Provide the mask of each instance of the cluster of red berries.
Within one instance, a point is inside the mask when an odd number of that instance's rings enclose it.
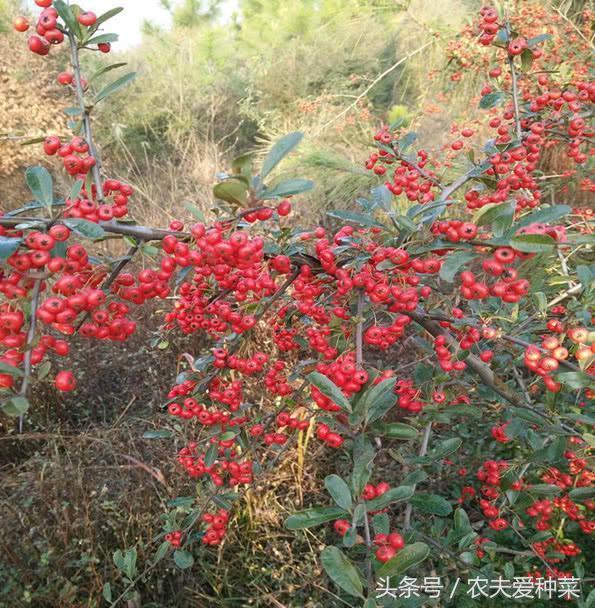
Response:
[[[391,324],[382,326],[374,324],[365,330],[363,338],[366,344],[373,346],[382,350],[386,350],[404,335],[406,327],[412,322],[411,317],[404,315],[397,315]]]
[[[43,145],[45,153],[49,156],[57,155],[62,158],[64,167],[67,173],[72,176],[84,177],[92,168],[96,163],[96,159],[91,155],[89,155],[89,145],[83,138],[77,136],[73,137],[69,143],[62,143],[60,137],[56,136],[48,136],[44,141]]]
[[[93,184],[90,197],[85,189],[81,190],[80,196],[73,200],[67,200],[67,207],[63,215],[66,218],[81,218],[91,222],[108,221],[112,219],[120,219],[124,217],[128,214],[128,205],[130,196],[135,192],[131,186],[114,179],[107,179],[103,185],[103,197],[101,201],[98,198],[96,189]],[[105,201],[106,197],[112,197],[111,204]],[[81,180],[85,176],[78,176]]]
[[[561,361],[565,361],[570,356],[569,349],[562,345],[562,339],[555,336],[545,336],[542,341],[541,346],[531,345],[526,347],[524,355],[524,363],[527,368],[542,378],[545,386],[550,392],[560,392],[561,384],[552,378],[551,374],[558,370]],[[567,337],[575,344],[571,347],[574,352],[573,356],[580,362],[585,362],[592,358],[595,353],[595,337],[584,327],[575,327],[568,330]],[[556,319],[548,321],[548,328],[564,331],[563,327]]]
[[[205,513],[202,517],[202,521],[208,525],[202,538],[202,543],[211,546],[217,546],[221,543],[225,535],[229,517],[228,511],[224,509],[220,509],[215,513]]]
[[[376,559],[382,563],[388,562],[405,547],[405,541],[401,534],[394,532],[387,534],[377,534],[374,536],[373,543],[377,548],[375,554]]]
[[[498,14],[496,9],[488,6],[480,8],[480,16],[479,27],[482,33],[479,40],[482,45],[489,46],[494,40],[500,29],[500,25],[498,23]]]
[[[293,392],[293,388],[288,382],[286,374],[287,362],[279,360],[274,363],[267,372],[264,379],[265,386],[270,390],[272,394],[284,397],[289,395]]]
[[[178,548],[182,546],[182,531],[178,530],[177,531],[173,531],[165,535],[165,541],[169,542],[170,545],[175,548]]]
[[[242,484],[250,484],[253,479],[253,464],[251,460],[236,461],[237,451],[229,448],[230,441],[223,441],[224,445],[219,445],[218,456],[210,466],[205,460],[205,454],[198,453],[198,446],[197,442],[190,442],[178,452],[178,462],[186,471],[190,477],[197,478],[208,476],[214,485],[220,487],[226,484],[232,487]],[[213,437],[214,442],[221,444],[217,437]]]
[[[478,233],[478,226],[471,222],[465,222],[461,220],[445,220],[433,224],[431,228],[432,233],[437,236],[442,236],[450,242],[455,243],[462,241],[469,241],[475,239]]]
[[[54,0],[35,0],[35,4],[43,9],[39,15],[35,26],[36,34],[30,36],[28,40],[29,49],[34,53],[43,56],[48,55],[52,45],[58,45],[64,42],[65,37],[64,30],[64,26],[58,22],[59,16],[58,12],[52,5]],[[80,11],[77,16],[78,23],[85,28],[92,28],[97,23],[97,16],[91,11]],[[15,30],[22,33],[28,31],[30,27],[29,20],[23,16],[17,16],[12,23]],[[99,50],[104,53],[108,53],[111,49],[110,43],[106,42],[102,42],[97,45]]]
[[[361,498],[366,501],[370,501],[381,496],[390,490],[390,485],[386,482],[381,482],[376,485],[369,483],[365,485]],[[371,515],[385,511],[383,510],[379,510],[377,511],[370,511]]]

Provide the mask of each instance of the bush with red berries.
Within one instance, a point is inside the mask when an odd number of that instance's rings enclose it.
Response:
[[[69,337],[78,334],[90,340],[124,341],[137,330],[135,309],[156,298],[164,301],[163,331],[202,335],[212,345],[204,352],[184,356],[187,366],[175,377],[164,408],[195,437],[176,454],[181,473],[190,477],[197,495],[172,501],[155,559],[171,555],[179,568],[189,568],[201,551],[223,550],[235,501],[304,434],[315,437],[329,454],[340,453],[350,472],[326,476],[327,503],[291,515],[284,524],[290,531],[328,525],[331,540],[321,554],[322,565],[340,593],[368,608],[375,606],[378,581],[422,571],[443,575],[454,604],[466,595],[453,584],[463,573],[532,580],[584,578],[592,555],[595,497],[591,463],[595,349],[591,211],[560,201],[568,186],[543,172],[544,151],[561,150],[573,165],[562,177],[584,191],[595,190],[586,170],[594,133],[590,125],[595,89],[586,67],[588,40],[577,35],[568,40],[563,74],[554,69],[564,31],[553,21],[548,34],[535,33],[535,18],[524,32],[522,14],[507,16],[488,6],[452,50],[455,83],[466,69],[489,75],[478,102],[486,119],[453,131],[453,139],[440,153],[415,148],[416,136],[396,124],[379,127],[364,167],[378,175],[378,186],[348,210],[332,210],[335,227],[295,230],[287,216],[313,183],[306,179],[270,180],[275,167],[300,143],[302,133],[291,133],[277,142],[256,172],[251,154],[240,157],[213,191],[219,202],[216,222],[153,228],[125,220],[134,188],[105,175],[92,132],[91,109],[135,78],[129,73],[98,90],[95,78],[121,66],[117,63],[87,76],[79,59],[84,50],[107,52],[118,37],[101,30],[118,9],[99,16],[59,0],[35,0],[42,9],[35,25],[18,16],[13,25],[19,33],[35,28],[28,42],[31,51],[42,56],[63,42],[70,47],[72,70],[56,76],[76,105],[68,110],[72,138],[50,134],[41,142],[46,156],[58,159],[73,183],[69,192],[57,193],[49,172],[40,166],[27,169],[26,180],[36,202],[0,216],[0,394],[3,415],[25,421],[31,385],[52,373],[57,391],[76,391],[77,380],[67,368],[53,372],[55,358],[69,355]],[[116,597],[108,584],[104,594],[113,607],[128,595],[138,577],[135,550],[113,555],[127,582]],[[96,256],[92,244],[110,235],[125,238],[131,247],[127,255],[107,262]],[[268,353],[258,347],[254,332],[265,332],[273,345]],[[126,265],[142,254],[143,270],[126,272]],[[398,474],[377,464],[389,458],[398,463]]]

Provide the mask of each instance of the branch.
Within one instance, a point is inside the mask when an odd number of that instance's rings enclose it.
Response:
[[[483,383],[507,401],[516,407],[527,409],[531,411],[553,424],[554,420],[550,416],[526,403],[523,398],[509,388],[502,379],[498,377],[490,367],[473,354],[469,354],[465,361],[468,367],[478,375]],[[451,346],[458,346],[458,342],[449,332],[445,332],[440,326],[427,315],[424,310],[419,308],[414,311],[405,313],[412,318],[417,324],[421,326],[433,336],[444,335]],[[580,436],[580,433],[571,427],[561,424],[561,428],[574,435]]]
[[[28,392],[32,367],[32,351],[36,328],[37,320],[37,311],[42,283],[41,279],[37,279],[34,284],[31,300],[30,319],[30,323],[25,345],[24,368],[24,377],[18,394],[26,398]],[[24,414],[19,415],[19,433],[23,432]]]
[[[510,69],[512,84],[512,94],[514,110],[515,126],[516,136],[520,143],[522,137],[519,103],[519,96],[517,74],[514,64],[514,58],[508,53],[508,64]],[[510,38],[510,27],[508,23],[506,25],[506,32]]]
[[[419,453],[419,457],[424,457],[427,453],[430,438],[432,429],[432,422],[430,421],[425,428],[424,434],[420,448]],[[412,508],[412,504],[408,502],[406,509],[404,517],[403,530],[405,531],[409,530],[411,524]],[[414,492],[417,484],[414,484],[412,488]]]
[[[93,178],[97,192],[96,193],[96,198],[98,202],[102,203],[104,199],[102,179],[101,176],[101,160],[93,140],[90,118],[90,112],[85,103],[84,90],[82,84],[81,69],[79,55],[79,51],[76,39],[72,32],[68,32],[69,43],[71,54],[71,60],[74,76],[75,91],[79,105],[83,113],[83,126],[86,140],[89,147],[89,151],[95,160],[95,164],[92,169]]]

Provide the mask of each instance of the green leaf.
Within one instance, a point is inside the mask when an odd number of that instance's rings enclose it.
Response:
[[[374,219],[369,215],[348,211],[339,210],[327,212],[328,216],[342,220],[349,223],[369,227],[375,226],[384,228],[384,225]]]
[[[239,156],[234,159],[231,164],[232,170],[234,175],[240,175],[250,180],[252,176],[252,169],[253,165],[254,153],[250,152]]]
[[[394,218],[397,223],[402,230],[409,232],[414,232],[418,230],[418,226],[405,215],[399,215]]]
[[[123,7],[116,7],[109,10],[99,16],[98,17],[96,22],[93,27],[96,29],[104,23],[118,14],[124,10]]]
[[[440,496],[428,494],[415,494],[409,501],[415,508],[425,513],[441,516],[448,516],[452,511],[452,505],[447,500]]]
[[[55,0],[53,4],[54,7],[58,13],[59,16],[63,21],[67,27],[67,29],[74,33],[79,40],[81,37],[81,30],[80,25],[74,15],[70,6],[69,6],[62,0]]]
[[[333,401],[333,402],[344,410],[351,412],[351,405],[349,401],[337,386],[326,376],[318,372],[313,372],[308,374],[307,379],[312,384],[324,395]]]
[[[331,474],[325,478],[325,487],[337,505],[346,511],[350,511],[352,508],[352,499],[350,490],[346,482],[342,478],[335,474]]]
[[[497,91],[498,92],[493,92],[483,96],[480,101],[479,106],[482,109],[489,109],[494,107],[498,105],[503,101],[505,96],[503,92]]]
[[[402,574],[407,570],[416,565],[424,561],[430,555],[430,547],[424,543],[418,542],[410,545],[406,545],[398,554],[379,568],[377,573],[379,577],[390,577]]]
[[[78,199],[84,185],[84,181],[82,180],[77,180],[73,183],[69,197],[70,200],[74,200]]]
[[[385,437],[403,440],[412,440],[417,438],[419,432],[413,427],[403,423],[394,422],[385,425],[380,429],[380,433]]]
[[[85,41],[85,46],[92,45],[96,45],[108,43],[110,44],[118,41],[119,38],[117,34],[113,33],[108,33],[106,34],[102,34],[91,38]]]
[[[453,282],[456,275],[462,267],[474,259],[478,255],[472,251],[462,250],[454,253],[450,253],[446,258],[440,270],[439,275],[441,279],[449,283]]]
[[[21,243],[23,239],[10,237],[0,236],[0,260],[9,258],[18,248]]]
[[[569,497],[573,500],[589,500],[595,497],[595,487],[583,487],[579,488],[575,488],[569,492]]]
[[[520,57],[521,61],[521,69],[523,72],[527,72],[531,69],[534,59],[534,55],[531,49],[525,48],[522,52]]]
[[[537,210],[527,214],[520,218],[514,225],[515,228],[521,228],[534,223],[550,223],[568,215],[572,210],[570,206],[566,205],[554,205],[556,206],[542,207]]]
[[[63,220],[64,224],[76,233],[85,238],[93,240],[101,238],[105,235],[105,231],[100,225],[81,218],[71,218]]]
[[[27,185],[38,202],[47,207],[51,207],[53,200],[53,182],[50,174],[44,167],[38,166],[27,168],[25,172],[25,178]]]
[[[148,430],[143,433],[142,437],[145,439],[156,439],[171,438],[173,435],[171,431],[167,430]]]
[[[95,98],[95,103],[99,102],[128,84],[136,77],[136,72],[132,72],[125,75],[108,85],[99,92]]]
[[[356,438],[353,444],[353,468],[351,482],[354,496],[360,496],[362,493],[366,484],[370,478],[372,463],[376,454],[375,450],[369,439],[364,434],[359,434]]]
[[[235,179],[230,179],[216,185],[213,189],[213,193],[216,198],[236,205],[243,205],[247,198],[248,190],[248,186],[242,182]]]
[[[552,38],[552,34],[545,33],[534,37],[527,40],[527,45],[530,49],[531,48],[542,42],[546,41]]]
[[[551,484],[536,484],[527,487],[527,491],[538,495],[551,496],[556,496],[560,494],[561,490],[558,486]]]
[[[83,113],[83,110],[79,107],[73,106],[75,107],[71,107],[64,109],[64,113],[68,116],[77,116]]]
[[[206,466],[209,467],[213,465],[217,459],[218,453],[218,445],[214,444],[210,446],[205,455],[204,461]]]
[[[170,549],[171,545],[169,541],[165,541],[160,544],[157,550],[154,557],[153,562],[155,564],[162,560],[166,556]]]
[[[329,546],[324,549],[321,554],[321,560],[324,570],[332,581],[343,590],[350,595],[358,597],[363,597],[363,586],[356,568],[344,554],[341,550],[333,546]]]
[[[390,531],[390,519],[387,513],[380,513],[373,516],[372,521],[374,529],[377,534],[388,534]]]
[[[493,233],[497,237],[501,237],[512,225],[515,209],[515,201],[511,201],[500,203],[494,203],[484,206],[474,215],[473,222],[480,226],[487,225],[491,225]]]
[[[339,519],[349,514],[344,509],[337,507],[319,507],[312,508],[293,514],[286,519],[284,524],[287,529],[292,530],[306,529],[315,526],[337,519]]]
[[[283,181],[277,184],[271,188],[266,190],[265,191],[261,198],[264,200],[268,200],[280,198],[302,193],[311,190],[314,186],[314,182],[310,180],[297,178],[294,179]]]
[[[595,383],[595,378],[583,372],[563,372],[555,375],[555,380],[564,384],[573,389],[578,390],[583,388],[592,387]]]
[[[427,461],[432,461],[441,459],[457,451],[461,446],[463,442],[461,438],[452,438],[446,440],[442,442],[432,450],[430,451],[428,455],[425,459]]]
[[[0,374],[5,374],[17,377],[22,377],[25,375],[23,371],[18,368],[3,362],[0,362]]]
[[[536,253],[550,252],[554,248],[556,241],[551,236],[544,234],[524,234],[513,237],[510,242],[511,247],[521,252]]]
[[[102,593],[103,597],[106,601],[111,603],[112,601],[112,595],[111,586],[109,582],[108,582],[103,585]]]
[[[371,386],[361,398],[360,402],[358,402],[358,409],[361,406],[362,411],[365,412],[365,416],[368,423],[371,423],[383,417],[397,402],[397,396],[394,392],[394,388],[396,383],[396,378],[388,378],[377,384]]]
[[[103,75],[111,71],[127,65],[127,62],[120,62],[104,66],[92,74],[88,81],[90,83],[98,78]]]
[[[465,510],[459,507],[455,510],[454,517],[454,523],[456,531],[468,532],[472,532],[472,527],[468,516]]]
[[[392,488],[380,496],[372,500],[366,502],[366,507],[368,512],[380,510],[393,503],[405,501],[411,499],[414,491],[411,486],[398,486],[400,487]]]
[[[272,147],[269,153],[263,163],[260,176],[263,180],[278,164],[286,156],[300,143],[304,136],[302,132],[294,132],[285,136],[276,142]]]
[[[206,221],[203,213],[197,206],[192,203],[187,203],[183,206],[193,215],[193,217],[199,221],[204,223]]]
[[[26,397],[22,396],[15,396],[5,401],[2,405],[2,410],[6,415],[15,417],[20,416],[26,413],[29,408],[30,404]]]
[[[194,563],[194,559],[191,553],[185,550],[176,549],[173,554],[174,561],[177,567],[183,570],[191,567]]]

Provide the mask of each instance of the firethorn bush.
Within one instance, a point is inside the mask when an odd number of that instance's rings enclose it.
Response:
[[[171,371],[172,387],[164,399],[164,411],[193,438],[176,452],[181,475],[188,476],[193,495],[173,500],[155,544],[155,561],[137,569],[135,548],[113,554],[122,580],[105,582],[104,598],[112,607],[123,601],[161,559],[170,559],[182,570],[225,543],[237,501],[303,434],[321,443],[338,470],[324,479],[328,501],[289,516],[284,527],[296,531],[326,525],[331,539],[319,557],[326,574],[349,605],[419,605],[431,599],[393,600],[377,593],[387,579],[420,574],[440,575],[452,605],[480,605],[455,583],[464,575],[533,583],[578,578],[578,598],[567,591],[554,599],[589,607],[594,599],[588,583],[595,520],[592,466],[595,333],[592,322],[593,283],[591,210],[572,205],[572,192],[594,192],[586,166],[593,149],[592,111],[595,89],[588,70],[589,42],[583,32],[565,38],[547,14],[507,13],[487,5],[451,49],[451,82],[459,82],[468,70],[486,74],[477,103],[484,116],[473,124],[453,126],[450,143],[438,152],[416,147],[416,135],[398,123],[381,125],[371,136],[370,154],[361,164],[378,179],[377,186],[347,209],[330,211],[334,227],[295,228],[291,210],[314,184],[307,179],[270,180],[275,167],[300,144],[302,133],[291,133],[277,141],[257,169],[254,155],[241,155],[215,187],[217,220],[208,225],[196,210],[196,223],[174,220],[166,229],[139,225],[127,218],[135,194],[132,186],[105,175],[92,130],[93,109],[136,77],[127,73],[101,89],[95,79],[122,66],[118,62],[87,75],[80,57],[87,51],[109,52],[117,37],[102,28],[121,8],[99,15],[59,0],[35,0],[42,9],[35,22],[17,16],[13,27],[28,36],[28,49],[43,57],[62,44],[69,46],[71,70],[55,75],[74,105],[67,110],[72,138],[51,134],[34,143],[71,178],[71,190],[57,194],[50,173],[40,166],[28,168],[25,178],[35,201],[0,217],[0,385],[3,414],[25,425],[31,385],[51,375],[57,391],[74,391],[83,379],[68,369],[54,370],[48,357],[68,355],[71,335],[120,343],[136,332],[135,311],[149,300],[162,299],[163,333],[197,334],[210,345],[197,354],[183,353],[184,367]],[[125,240],[130,250],[118,259],[102,260],[94,244],[110,237]],[[574,165],[561,176],[546,175],[542,169],[543,155],[555,149]],[[256,347],[255,332],[266,333],[272,346],[267,353]],[[126,271],[135,256],[144,256],[141,270]],[[388,474],[379,463],[389,458],[399,465]],[[151,432],[154,439],[171,437],[165,429]]]

